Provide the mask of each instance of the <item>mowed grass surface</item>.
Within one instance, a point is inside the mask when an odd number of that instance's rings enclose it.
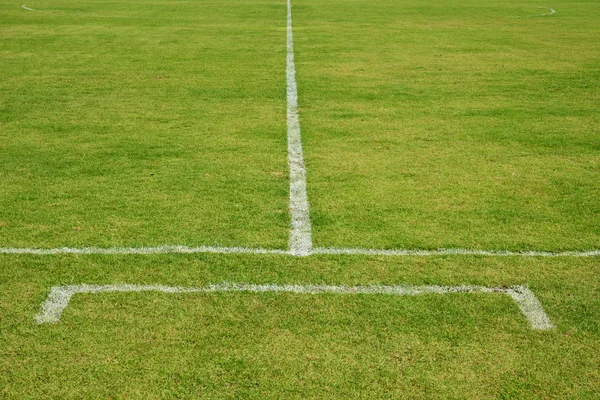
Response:
[[[230,255],[174,256],[54,256],[48,257],[0,256],[0,393],[7,399],[36,398],[305,398],[521,398],[594,399],[600,394],[599,260],[570,259],[459,257],[415,258],[234,256]],[[374,284],[433,284],[458,285],[466,283],[495,286],[528,284],[543,304],[556,329],[551,331],[533,331],[508,295],[471,294],[400,297],[377,295],[214,294],[172,294],[144,293],[75,295],[58,324],[37,325],[33,319],[51,286],[84,283],[126,283],[195,286],[225,281],[259,283],[300,284],[317,283],[351,285]]]
[[[343,247],[412,248],[460,247],[485,249],[542,250],[592,249],[600,247],[600,120],[599,116],[600,92],[600,4],[595,1],[514,2],[478,1],[296,0],[294,9],[295,39],[302,124],[308,170],[308,187],[315,242],[320,246]],[[553,16],[526,17],[551,12],[546,6],[558,10]]]
[[[600,394],[600,262],[599,258],[443,257],[309,257],[196,254],[139,256],[48,256],[0,255],[0,398],[341,398],[597,398]],[[309,189],[316,246],[427,247],[448,246],[548,250],[598,248],[597,131],[593,112],[598,95],[594,69],[596,5],[581,3],[552,4],[562,14],[539,20],[508,18],[539,12],[531,5],[479,3],[411,3],[297,0],[294,10],[302,125],[309,170]],[[0,247],[111,246],[169,244],[286,247],[288,233],[285,104],[285,3],[278,1],[167,1],[75,2],[41,0],[27,5],[48,13],[25,12],[19,3],[0,4],[0,140]],[[151,284],[197,286],[218,282],[355,285],[530,285],[557,329],[544,332],[533,331],[509,296],[473,294],[397,297],[376,295],[210,294],[147,293],[76,295],[57,325],[37,325],[33,319],[52,286],[75,284]],[[546,43],[549,37],[556,39],[553,50]]]
[[[285,111],[285,5],[278,1],[215,1],[187,2],[160,1],[84,2],[39,0],[26,4],[45,13],[27,11],[14,1],[0,5],[0,196],[0,246],[39,247],[83,246],[135,246],[167,244],[286,247],[288,232],[288,196]]]

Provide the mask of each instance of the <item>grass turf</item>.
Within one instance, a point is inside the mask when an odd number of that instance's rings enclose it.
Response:
[[[485,249],[536,250],[582,249],[597,248],[600,242],[600,139],[598,105],[600,98],[600,37],[596,33],[600,10],[597,2],[575,2],[533,3],[528,6],[492,1],[439,2],[423,1],[301,0],[294,2],[298,78],[302,123],[308,167],[308,189],[316,243],[326,247],[418,248],[461,247]],[[514,18],[543,12],[546,4],[560,11],[548,17]]]
[[[339,398],[594,398],[600,391],[600,346],[598,260],[562,258],[546,259],[467,257],[408,258],[319,256],[304,258],[241,255],[165,256],[2,256],[0,303],[0,392],[9,398]],[[260,283],[393,284],[432,284],[455,285],[467,283],[491,286],[529,284],[557,328],[551,331],[533,332],[510,297],[498,295],[472,294],[401,297],[369,295],[217,294],[175,294],[141,293],[76,295],[58,324],[37,325],[33,319],[50,286],[81,283],[127,283],[195,286],[223,281]]]
[[[111,256],[47,256],[0,255],[0,395],[6,398],[593,398],[600,394],[600,262],[598,258],[413,257],[200,255]],[[559,11],[551,17],[512,18],[544,12],[544,4],[359,1],[294,0],[294,26],[302,127],[308,168],[315,246],[462,248],[552,250],[598,248],[598,37],[594,33],[600,9],[592,2],[560,2],[549,5]],[[46,247],[178,244],[286,247],[288,232],[285,125],[285,5],[282,1],[85,2],[40,0],[26,5],[46,13],[24,11],[17,2],[0,4],[0,140],[0,246]],[[170,294],[148,293],[76,295],[59,324],[38,326],[33,319],[52,285],[129,283],[195,286],[223,281],[290,284],[530,285],[557,329],[535,333],[508,296],[476,294],[411,297],[266,294]]]
[[[41,1],[34,5],[47,13],[27,12],[15,3],[1,5],[3,24],[0,48],[2,73],[0,113],[1,129],[0,167],[0,231],[3,246],[40,247],[73,246],[118,246],[172,244],[283,247],[287,244],[287,174],[285,124],[285,24],[285,5],[278,2],[216,2],[186,3],[181,7],[160,1],[128,6],[118,3],[96,2],[76,7],[69,1]]]

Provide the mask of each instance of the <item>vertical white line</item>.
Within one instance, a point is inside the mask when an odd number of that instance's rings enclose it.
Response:
[[[312,239],[307,192],[306,174],[302,146],[298,110],[298,99],[294,58],[292,22],[291,0],[287,0],[287,65],[286,69],[287,81],[287,117],[288,139],[288,159],[290,171],[290,201],[291,229],[289,243],[290,254],[301,256],[310,255],[312,250]]]

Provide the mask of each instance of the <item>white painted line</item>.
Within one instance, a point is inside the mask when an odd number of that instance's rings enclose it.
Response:
[[[110,248],[94,247],[73,248],[69,247],[55,248],[0,248],[0,254],[58,255],[63,254],[86,255],[98,254],[113,255],[126,255],[175,254],[192,254],[205,253],[228,254],[250,254],[299,255],[288,250],[238,247],[224,247],[204,246],[194,247],[170,245],[162,245],[154,247],[114,247]],[[403,249],[389,249],[335,248],[313,248],[312,250],[301,255],[342,255],[387,256],[415,256],[419,257],[465,255],[500,257],[596,257],[600,256],[600,250],[552,252],[544,251],[524,251],[520,252],[512,251],[464,249],[439,249],[435,250]]]
[[[535,17],[551,15],[556,13],[556,10],[553,9],[548,7],[535,7],[537,8],[541,8],[546,9],[550,11],[549,13],[540,14],[532,15],[527,16],[529,17]]]
[[[113,285],[77,285],[53,287],[35,319],[38,324],[59,322],[63,312],[68,306],[72,295],[79,293],[134,292],[156,291],[167,293],[199,293],[222,292],[242,292],[259,293],[272,292],[279,293],[283,292],[301,294],[371,294],[409,296],[432,294],[475,293],[498,293],[508,295],[513,299],[529,323],[532,329],[539,330],[547,330],[553,327],[540,302],[528,288],[521,286],[506,288],[499,288],[476,286],[384,286],[379,285],[359,286],[301,285],[253,284],[221,283],[202,287],[177,287],[154,285],[129,285],[125,284]]]
[[[288,254],[287,250],[237,247],[223,247],[203,246],[197,247],[179,246],[163,245],[154,247],[117,247],[107,248],[95,247],[73,248],[66,247],[60,248],[49,248],[45,249],[39,248],[0,248],[0,254],[20,254],[43,255],[70,254],[80,254],[84,255],[97,254],[116,254],[132,255],[139,254],[170,254],[174,253],[179,254],[213,253],[222,254]]]
[[[452,248],[431,250],[417,249],[392,249],[388,250],[384,249],[346,248],[314,248],[310,254],[339,255],[362,255],[385,256],[434,256],[457,255],[470,255],[491,256],[496,257],[500,256],[539,257],[593,257],[600,256],[600,250],[554,252],[546,251],[517,251],[495,250],[486,250],[468,249]]]
[[[54,11],[44,11],[30,8],[22,4],[22,8],[29,11],[42,13],[51,14],[55,16],[70,16],[91,18],[112,19],[139,19],[162,20],[192,21],[198,21],[198,19],[186,18],[168,17],[164,16],[158,17],[143,16],[113,15],[99,15],[80,13],[65,13]]]
[[[47,323],[54,323],[60,321],[63,312],[69,304],[71,298],[74,293],[78,293],[71,287],[58,286],[60,287],[52,287],[47,299],[42,305],[39,312],[36,316],[35,319],[38,324]]]
[[[521,16],[514,16],[508,18],[522,18],[539,17],[551,15],[556,13],[556,10],[553,9],[549,7],[531,7],[533,8],[537,8],[549,10],[551,12],[540,14],[529,15]]]
[[[521,311],[531,325],[532,329],[543,330],[551,329],[554,327],[549,318],[544,311],[542,305],[535,295],[525,286],[512,287],[508,293],[519,307]]]
[[[286,70],[287,80],[287,119],[288,141],[288,158],[290,173],[290,201],[291,229],[289,243],[290,253],[299,256],[305,256],[310,254],[312,247],[312,238],[307,191],[306,174],[302,145],[298,109],[298,98],[294,57],[291,0],[287,0],[287,64]]]
[[[22,5],[22,8],[29,11],[38,12],[43,12],[43,11],[30,8],[25,5]]]

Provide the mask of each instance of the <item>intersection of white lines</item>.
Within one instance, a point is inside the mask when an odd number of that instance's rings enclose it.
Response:
[[[20,254],[43,255],[70,254],[164,254],[170,253],[269,254],[300,256],[323,255],[359,255],[382,256],[437,256],[460,255],[544,257],[600,257],[600,249],[560,251],[527,250],[517,251],[486,249],[452,248],[426,249],[379,249],[357,248],[333,248],[313,247],[309,205],[307,193],[307,174],[304,160],[298,106],[298,95],[295,64],[291,0],[287,0],[286,80],[287,86],[287,120],[288,162],[290,175],[289,190],[290,229],[288,249],[272,249],[243,247],[203,246],[164,245],[136,247],[83,247],[77,248],[65,247],[47,248],[25,247],[0,247],[0,254]],[[23,5],[22,8],[29,11],[44,12]]]
[[[287,0],[287,54],[286,58],[288,158],[290,177],[289,193],[291,225],[288,249],[264,249],[258,248],[202,246],[194,247],[171,245],[148,247],[123,247],[105,248],[95,247],[73,248],[0,248],[0,254],[23,254],[42,255],[65,254],[159,254],[174,253],[265,254],[298,256],[325,255],[417,256],[464,255],[497,256],[559,257],[600,257],[600,250],[565,251],[561,252],[539,251],[513,251],[466,249],[397,249],[313,248],[305,167],[298,110],[298,97],[294,56],[291,0]],[[484,292],[508,295],[514,300],[533,329],[545,330],[553,327],[537,298],[529,289],[523,286],[516,286],[509,288],[499,288],[475,286],[366,286],[280,285],[224,284],[196,288],[132,285],[81,285],[53,287],[36,318],[37,323],[58,322],[73,295],[79,293],[125,292],[156,291],[172,293],[227,292],[288,292],[302,294],[370,294],[409,295]],[[21,6],[28,11],[41,11]]]

